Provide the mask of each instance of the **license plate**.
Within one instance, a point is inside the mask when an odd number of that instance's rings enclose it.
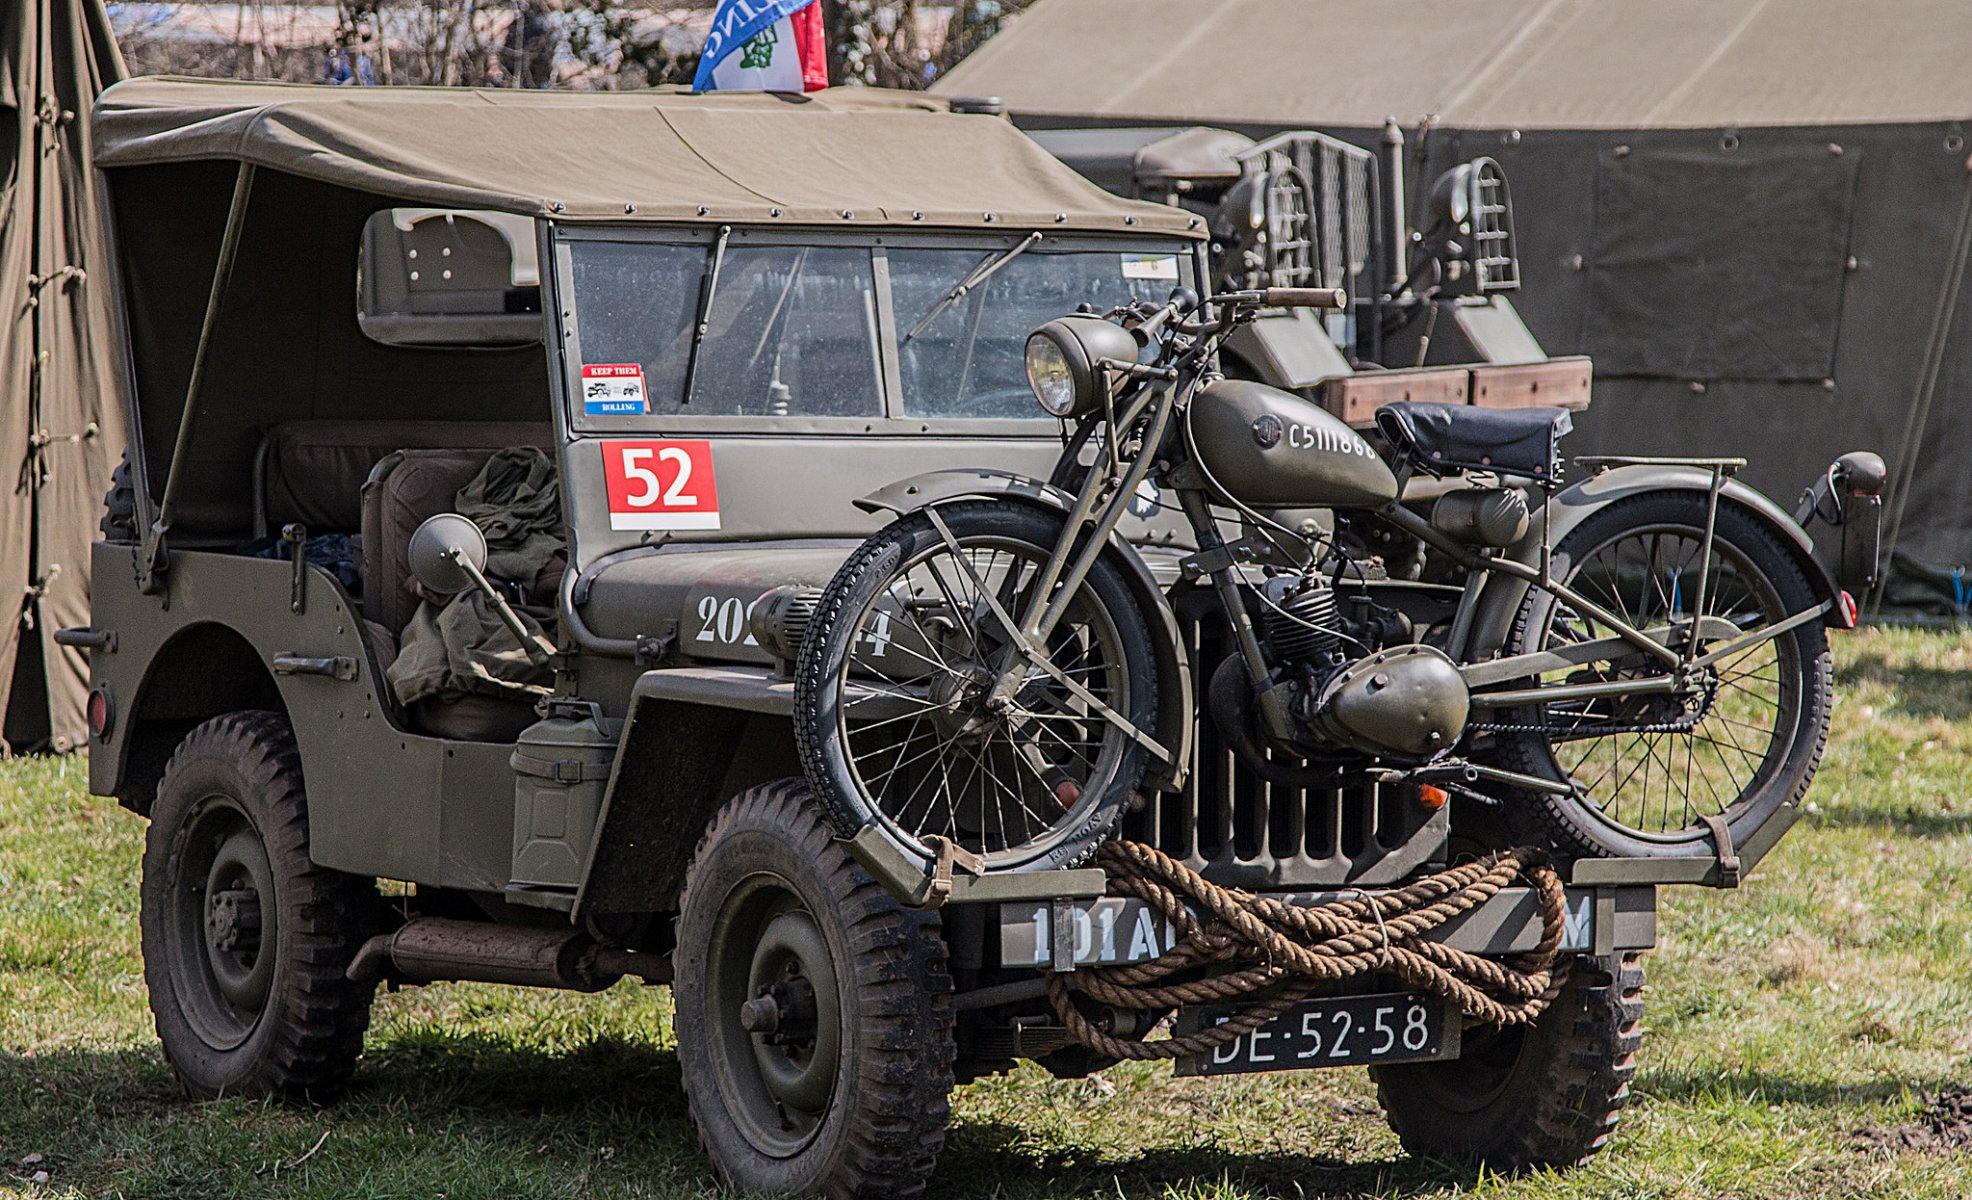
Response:
[[[1459,1052],[1460,1022],[1447,1001],[1425,993],[1394,993],[1304,1000],[1269,1023],[1219,1048],[1175,1060],[1176,1075],[1217,1075],[1355,1065],[1389,1064],[1455,1058]],[[1176,1027],[1181,1035],[1223,1023],[1240,1013],[1240,1005],[1191,1006],[1182,1010]]]

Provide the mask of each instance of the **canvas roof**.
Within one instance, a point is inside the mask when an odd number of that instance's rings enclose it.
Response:
[[[335,185],[423,204],[585,220],[785,221],[828,224],[879,223],[1151,231],[1199,236],[1187,213],[1109,196],[1045,153],[1003,119],[948,113],[942,101],[904,93],[838,88],[805,97],[765,93],[692,94],[667,89],[622,93],[559,93],[525,90],[389,88],[365,89],[144,77],[105,91],[95,110],[96,163],[113,167],[218,159],[242,161]]]
[[[1043,0],[933,86],[939,94],[1001,97],[1015,114],[1101,120],[1374,127],[1392,115],[1407,126],[1428,115],[1458,128],[1599,129],[1751,127],[1949,120],[1972,117],[1972,27],[1961,0],[1363,0]]]

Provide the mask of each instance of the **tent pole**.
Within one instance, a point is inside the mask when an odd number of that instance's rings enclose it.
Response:
[[[140,589],[148,595],[161,588],[160,578],[167,566],[165,537],[171,526],[175,496],[180,483],[211,339],[236,258],[255,169],[252,163],[240,163],[187,388],[186,400],[179,424],[164,489],[156,519],[149,530],[139,575]]]

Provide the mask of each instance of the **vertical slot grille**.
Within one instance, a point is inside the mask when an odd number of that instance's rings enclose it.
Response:
[[[1217,883],[1256,888],[1320,887],[1393,881],[1442,856],[1445,833],[1443,811],[1423,811],[1408,788],[1369,785],[1337,789],[1302,789],[1269,783],[1240,761],[1225,744],[1208,716],[1201,714],[1195,735],[1193,772],[1181,793],[1156,795],[1126,819],[1122,835],[1154,845]],[[1202,697],[1212,672],[1233,649],[1228,631],[1214,609],[1179,612],[1194,675],[1195,693]]]

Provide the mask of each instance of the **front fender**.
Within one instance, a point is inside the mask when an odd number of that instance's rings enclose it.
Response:
[[[1528,566],[1539,567],[1543,544],[1556,545],[1595,512],[1612,503],[1647,492],[1668,491],[1709,492],[1712,472],[1702,468],[1672,464],[1640,464],[1613,468],[1575,484],[1556,495],[1532,521],[1529,534],[1507,552],[1510,557]],[[1832,602],[1825,619],[1831,626],[1848,628],[1839,585],[1815,555],[1812,540],[1785,510],[1759,491],[1735,479],[1727,479],[1721,489],[1720,502],[1743,509],[1781,535],[1781,542],[1793,555],[1819,600]],[[1503,649],[1529,584],[1497,575],[1488,579],[1476,614],[1468,658],[1477,661]]]
[[[1119,535],[1111,533],[1110,554],[1120,565],[1149,627],[1158,677],[1158,713],[1154,737],[1174,753],[1171,766],[1153,765],[1145,783],[1155,789],[1174,792],[1182,789],[1187,778],[1194,737],[1193,679],[1186,649],[1173,609],[1142,557]],[[964,500],[989,500],[1025,503],[1064,515],[1073,507],[1074,495],[1038,479],[988,468],[930,471],[897,481],[853,502],[866,512],[888,511],[902,517],[928,508]]]

